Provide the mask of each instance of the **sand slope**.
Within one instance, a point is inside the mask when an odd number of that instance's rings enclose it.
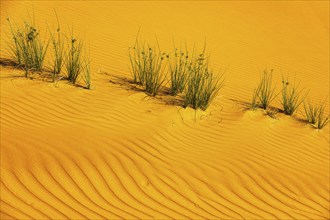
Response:
[[[282,115],[278,120],[267,117],[260,112],[242,111],[240,105],[223,96],[217,99],[209,112],[195,115],[192,110],[167,105],[158,100],[144,100],[145,95],[140,92],[128,91],[122,86],[108,83],[101,76],[96,83],[97,89],[90,91],[76,88],[61,81],[57,87],[47,82],[11,77],[20,71],[2,68],[1,127],[1,210],[3,217],[7,215],[16,218],[108,218],[241,218],[292,219],[327,219],[329,211],[329,179],[328,126],[323,131],[317,131],[304,123]]]
[[[244,2],[238,10],[235,3],[179,3],[173,14],[189,9],[186,15],[203,16],[201,23],[217,18],[224,28],[216,29],[209,23],[200,30],[192,30],[194,19],[184,27],[173,16],[166,20],[161,12],[172,7],[169,3],[130,3],[130,7],[124,3],[107,3],[103,7],[98,3],[83,3],[70,14],[70,3],[56,2],[57,10],[62,13],[64,22],[70,23],[68,19],[75,16],[78,29],[89,27],[85,37],[91,39],[91,52],[93,56],[93,90],[85,90],[62,81],[55,85],[40,78],[34,80],[23,78],[20,70],[1,66],[1,129],[1,219],[170,219],[329,219],[329,125],[322,130],[316,130],[299,119],[301,114],[294,118],[279,114],[277,119],[270,118],[261,111],[244,111],[244,103],[250,101],[251,93],[262,68],[272,66],[296,72],[297,78],[301,79],[315,101],[324,100],[329,89],[328,49],[329,43],[327,1],[318,4],[304,3],[255,3],[251,6]],[[206,112],[183,109],[179,106],[169,104],[168,96],[150,100],[144,93],[132,89],[121,78],[128,77],[126,52],[128,45],[134,37],[139,24],[150,28],[145,35],[157,33],[161,42],[170,45],[172,41],[166,41],[163,30],[174,31],[179,38],[190,37],[191,42],[209,36],[215,62],[220,65],[231,65],[227,75],[226,87]],[[1,2],[1,35],[9,28],[4,22],[4,10],[10,14],[22,12],[29,3]],[[35,6],[36,13],[43,19],[49,14],[46,10],[55,6],[53,2],[39,2]],[[136,9],[153,11],[151,15],[137,16],[136,20],[125,17],[124,14],[136,13]],[[281,27],[290,17],[288,24],[275,35],[266,31],[268,25]],[[276,20],[262,9],[280,10]],[[95,29],[84,15],[88,15],[97,20],[98,33]],[[230,37],[220,37],[225,29]],[[1,46],[6,47],[5,38],[1,37]],[[250,27],[258,27],[256,34]],[[1,56],[9,56],[3,49]],[[246,34],[242,43],[241,32]],[[271,40],[264,36],[275,36]],[[297,14],[289,13],[295,9]],[[181,19],[186,19],[183,13]]]

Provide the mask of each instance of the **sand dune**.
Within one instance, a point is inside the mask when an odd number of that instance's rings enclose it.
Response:
[[[294,117],[278,114],[277,120],[267,116],[260,110],[247,112],[244,103],[250,102],[252,91],[262,70],[267,67],[295,75],[308,90],[314,102],[326,99],[329,91],[329,41],[328,2],[248,2],[105,2],[35,2],[34,6],[38,21],[53,22],[50,14],[55,7],[64,25],[70,25],[72,20],[78,32],[90,41],[93,66],[93,90],[86,90],[72,85],[64,81],[54,84],[42,79],[25,79],[22,70],[1,66],[1,219],[179,219],[329,219],[329,125],[320,131],[301,120],[301,112]],[[199,44],[206,37],[213,61],[217,67],[229,67],[226,76],[226,86],[205,113],[169,103],[166,97],[148,98],[145,93],[131,89],[128,84],[121,81],[122,77],[130,77],[128,70],[127,48],[133,41],[139,26],[147,40],[157,34],[161,45],[171,49],[172,37]],[[8,27],[4,19],[7,14],[18,20],[26,8],[31,8],[31,2],[1,1],[1,57],[7,57]],[[329,101],[326,101],[326,113],[329,113]],[[277,74],[274,79],[280,79],[281,75]]]

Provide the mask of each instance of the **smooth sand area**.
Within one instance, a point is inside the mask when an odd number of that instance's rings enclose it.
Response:
[[[63,29],[68,30],[73,24],[74,30],[90,46],[93,78],[91,91],[61,81],[55,84],[39,78],[33,80],[23,77],[24,71],[10,67],[0,66],[1,98],[1,191],[0,208],[1,219],[170,219],[329,219],[329,124],[319,131],[305,122],[300,111],[294,117],[278,114],[276,119],[269,117],[261,110],[252,111],[244,109],[251,100],[252,92],[259,79],[260,74],[265,68],[274,69],[274,81],[280,91],[282,73],[296,78],[309,93],[310,100],[316,103],[325,100],[326,114],[329,114],[329,1],[314,2],[284,1],[276,2],[210,1],[172,2],[60,1],[1,1],[1,44],[0,57],[8,58],[8,44],[10,40],[10,32],[6,17],[10,17],[18,23],[34,8],[35,17],[39,28],[45,31],[56,24],[53,9],[57,11]],[[148,98],[144,92],[134,90],[122,80],[131,78],[129,71],[128,47],[132,45],[139,29],[143,39],[153,41],[156,35],[163,50],[171,50],[173,41],[199,47],[206,41],[213,65],[217,68],[226,69],[224,87],[206,112],[181,107],[167,97]],[[277,98],[272,105],[280,108],[280,102]]]

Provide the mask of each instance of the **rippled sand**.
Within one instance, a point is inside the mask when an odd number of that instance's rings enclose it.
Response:
[[[282,73],[296,78],[309,92],[309,97],[315,102],[326,100],[326,113],[329,113],[329,2],[197,2],[115,2],[45,1],[27,2],[1,1],[1,57],[8,57],[9,28],[6,19],[7,15],[18,22],[34,9],[35,17],[40,29],[44,30],[55,25],[53,8],[57,10],[63,30],[67,30],[73,25],[74,31],[90,45],[93,76],[93,90],[87,90],[73,86],[63,81],[55,85],[40,79],[31,80],[24,78],[22,70],[1,66],[1,219],[151,219],[185,218],[196,219],[329,219],[329,124],[322,130],[316,130],[302,120],[300,111],[294,118],[278,114],[277,120],[267,116],[261,111],[244,111],[244,103],[250,102],[253,89],[263,68],[274,68],[278,91]],[[179,106],[169,104],[168,96],[149,100],[143,92],[133,90],[121,78],[130,78],[127,53],[139,29],[144,39],[153,41],[156,34],[162,49],[171,50],[173,41],[199,47],[206,41],[213,65],[217,68],[226,69],[226,85],[206,112],[183,109]],[[273,105],[278,108],[281,104],[276,100]]]

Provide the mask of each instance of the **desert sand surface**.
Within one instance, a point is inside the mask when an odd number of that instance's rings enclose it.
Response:
[[[26,79],[22,70],[8,66],[1,66],[1,190],[0,209],[1,219],[329,219],[329,124],[319,131],[303,120],[301,110],[293,117],[278,113],[276,118],[269,117],[261,110],[252,111],[246,109],[246,104],[251,102],[252,92],[264,68],[274,69],[274,81],[280,91],[281,73],[294,77],[309,91],[309,98],[315,103],[325,101],[326,111],[329,115],[329,1],[262,1],[258,2],[192,1],[136,1],[119,2],[115,1],[1,1],[1,58],[10,58],[7,48],[11,39],[7,16],[19,22],[27,16],[27,11],[33,11],[39,28],[45,31],[55,25],[54,12],[55,8],[63,28],[68,30],[71,26],[90,47],[92,66],[92,90],[87,90],[63,81],[54,84],[43,78]],[[162,48],[170,50],[174,41],[200,46],[206,41],[213,65],[217,68],[226,69],[224,87],[206,111],[183,108],[167,96],[148,97],[143,91],[134,90],[126,80],[132,78],[129,70],[128,47],[132,45],[139,29],[144,39],[152,41],[156,36]],[[280,107],[279,99],[271,105]]]

